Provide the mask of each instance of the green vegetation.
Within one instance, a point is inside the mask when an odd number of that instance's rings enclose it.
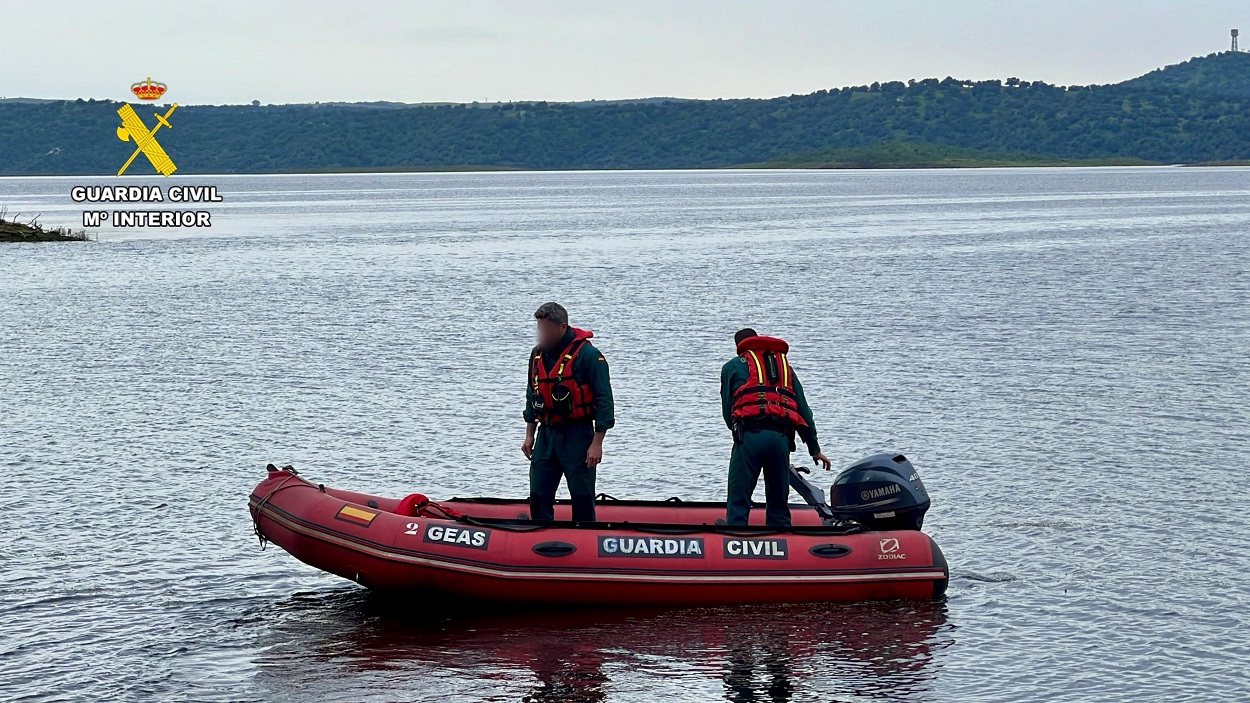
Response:
[[[389,103],[258,106],[182,106],[157,137],[183,174],[202,173],[527,169],[717,168],[744,165],[853,167],[1111,164],[1236,162],[1250,160],[1250,54],[1224,53],[1188,61],[1117,85],[1060,87],[1037,81],[931,79],[873,84],[763,100],[679,100],[595,101],[569,104],[540,102],[479,105],[401,105]],[[114,138],[118,102],[81,101],[0,102],[0,174],[113,174],[134,146]],[[151,171],[141,156],[131,173]],[[138,110],[151,124],[153,105]]]
[[[1124,82],[1123,86],[1142,89],[1180,92],[1185,91],[1240,98],[1250,98],[1250,83],[1247,79],[1250,72],[1250,52],[1224,52],[1190,60],[1150,72],[1143,76]]]
[[[502,171],[527,170],[523,167],[515,166],[484,164],[486,165],[432,165],[410,166],[403,165],[383,166],[336,166],[314,167],[295,170],[282,171],[282,173],[295,174],[342,173],[378,173],[451,172]]]
[[[36,242],[59,241],[86,241],[91,238],[83,231],[74,232],[65,228],[46,229],[39,225],[37,216],[28,223],[23,223],[7,219],[7,210],[0,207],[0,242]]]
[[[1155,162],[1131,158],[1065,159],[1021,152],[998,152],[919,142],[884,142],[872,145],[786,155],[763,162],[742,165],[746,167],[767,168],[925,168],[1067,166],[1124,166],[1151,165]]]

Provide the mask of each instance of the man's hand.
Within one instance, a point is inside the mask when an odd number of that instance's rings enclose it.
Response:
[[[525,442],[521,442],[521,454],[525,454],[525,459],[530,459],[534,458],[534,434],[539,426],[537,423],[525,423]]]
[[[811,455],[814,464],[823,464],[823,468],[826,470],[831,470],[831,462],[822,452],[818,452]]]
[[[602,461],[602,445],[604,434],[600,432],[595,434],[586,455],[586,464],[587,468],[594,468]]]

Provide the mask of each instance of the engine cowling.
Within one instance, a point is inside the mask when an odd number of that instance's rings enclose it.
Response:
[[[831,491],[830,505],[835,518],[843,520],[853,520],[872,530],[919,530],[931,501],[918,473],[907,458],[902,454],[883,453],[869,456],[844,470],[835,478]]]

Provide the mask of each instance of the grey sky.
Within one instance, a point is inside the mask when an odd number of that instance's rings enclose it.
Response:
[[[10,42],[0,62],[0,96],[129,99],[128,85],[147,76],[170,85],[167,99],[185,104],[386,100],[402,101],[571,100],[666,96],[703,98],[768,97],[878,81],[931,77],[1018,78],[1064,84],[1116,82],[1189,57],[1227,49],[1230,27],[1250,28],[1250,2],[1131,0],[1004,0],[699,2],[636,0],[631,2],[515,1],[396,2],[115,0],[104,2],[0,1],[0,24]]]

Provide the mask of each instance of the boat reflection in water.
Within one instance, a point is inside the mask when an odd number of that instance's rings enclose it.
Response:
[[[261,630],[258,685],[275,696],[314,700],[479,700],[576,701],[684,699],[747,701],[778,701],[837,696],[899,699],[921,695],[932,688],[934,653],[952,642],[943,602],[906,602],[748,606],[662,610],[602,610],[507,612],[449,612],[437,603],[420,602],[417,597],[388,596],[355,588],[295,596],[256,614]]]

